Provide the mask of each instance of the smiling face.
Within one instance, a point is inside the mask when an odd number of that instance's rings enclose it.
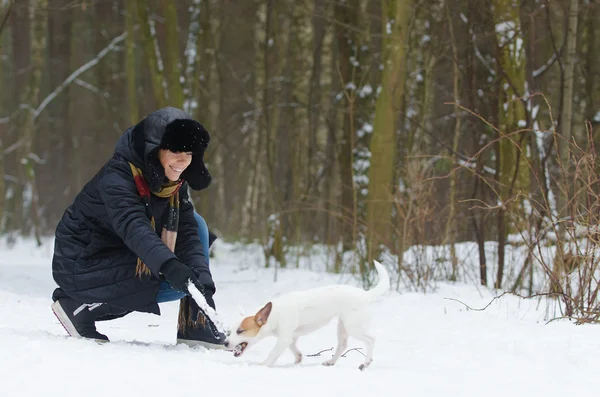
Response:
[[[180,179],[181,175],[185,169],[189,166],[192,160],[192,152],[172,152],[168,150],[164,149],[159,149],[159,159],[161,164],[164,168],[166,177],[171,181],[176,181]]]

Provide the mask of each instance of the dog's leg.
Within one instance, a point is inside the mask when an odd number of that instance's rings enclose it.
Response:
[[[366,348],[366,355],[364,363],[359,366],[359,368],[361,371],[367,368],[371,364],[372,360],[375,340],[375,337],[365,333],[361,334],[354,336],[365,344]]]
[[[364,343],[366,348],[365,361],[359,367],[360,371],[365,369],[372,363],[375,338],[370,329],[371,328],[372,312],[363,307],[362,310],[357,310],[347,313],[347,315],[342,317],[345,321],[345,325],[349,336],[355,338]]]
[[[266,360],[261,364],[270,367],[274,365],[276,361],[287,348],[291,347],[293,341],[293,337],[279,337],[275,345]]]
[[[293,339],[291,345],[290,344],[290,349],[294,355],[295,359],[295,364],[299,364],[302,360],[303,357],[297,346],[297,340],[298,338],[297,337]]]
[[[348,334],[344,325],[343,321],[340,319],[338,323],[338,330],[337,334],[338,340],[338,344],[335,351],[334,356],[330,359],[324,362],[323,365],[330,366],[334,365],[347,347],[348,338]]]

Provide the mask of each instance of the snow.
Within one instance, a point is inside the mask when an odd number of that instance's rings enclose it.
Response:
[[[266,340],[248,349],[242,357],[236,358],[229,352],[175,345],[177,302],[161,304],[162,316],[134,313],[120,319],[98,323],[99,331],[108,335],[112,342],[104,344],[68,337],[50,310],[52,289],[51,259],[53,242],[50,238],[39,248],[30,240],[21,241],[12,249],[7,248],[4,240],[0,240],[0,378],[3,396],[21,396],[198,396],[205,395],[322,396],[337,392],[345,397],[384,396],[526,396],[597,395],[600,342],[597,325],[576,326],[565,320],[547,322],[545,305],[534,299],[525,300],[509,295],[493,300],[500,292],[465,284],[438,283],[434,292],[389,292],[374,305],[376,342],[373,363],[364,373],[357,369],[363,358],[361,351],[352,350],[333,367],[319,365],[331,356],[330,350],[316,357],[305,356],[301,364],[293,365],[293,356],[288,350],[272,369],[259,365],[274,344],[274,339]],[[217,239],[211,265],[217,286],[215,298],[219,316],[230,327],[241,317],[240,306],[248,313],[253,313],[272,297],[282,293],[336,282],[358,285],[358,281],[349,274],[335,275],[323,272],[324,259],[319,251],[299,264],[300,268],[278,269],[278,281],[274,282],[274,269],[265,269],[261,247],[225,243]],[[306,356],[335,346],[336,326],[332,324],[298,340],[300,349]],[[356,340],[350,339],[349,349],[363,347]],[[393,263],[384,262],[394,278]],[[482,308],[489,304],[483,311],[468,310],[466,306]]]
[[[345,89],[351,91],[352,91],[356,90],[356,86],[354,82],[348,82],[346,85]]]
[[[509,33],[515,34],[516,25],[514,21],[504,21],[499,23],[495,25],[496,32],[504,39],[508,41],[512,38],[509,35]],[[500,44],[504,44],[507,42],[502,40]]]
[[[359,92],[359,96],[362,98],[372,94],[373,90],[370,84],[367,84],[361,88]]]

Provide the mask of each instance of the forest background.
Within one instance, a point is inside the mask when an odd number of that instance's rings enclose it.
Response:
[[[80,189],[111,155],[118,137],[147,114],[165,105],[183,108],[212,132],[206,160],[214,181],[209,188],[192,195],[197,208],[220,239],[262,244],[269,267],[297,266],[299,259],[318,247],[328,254],[331,272],[355,271],[369,285],[372,258],[386,260],[396,271],[396,285],[426,292],[437,281],[463,280],[511,292],[555,298],[565,316],[596,322],[600,319],[598,248],[599,195],[597,146],[600,117],[600,0],[77,0],[5,0],[0,3],[0,239],[8,248],[21,236],[50,237],[62,213]]]

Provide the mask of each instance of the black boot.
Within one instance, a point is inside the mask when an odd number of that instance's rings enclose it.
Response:
[[[181,299],[180,304],[178,320],[177,343],[182,343],[192,347],[197,346],[201,346],[212,349],[225,349],[225,345],[226,335],[218,331],[214,323],[204,313],[198,306],[192,297],[187,296]],[[214,303],[211,297],[207,296],[207,301],[210,306],[214,308]]]
[[[88,338],[104,342],[109,341],[108,337],[98,332],[95,326],[95,322],[115,318],[122,317],[130,312],[123,309],[119,309],[110,305],[101,303],[93,304],[86,304],[78,302],[63,294],[54,294],[54,301],[51,307],[54,313],[69,335],[73,337]]]

